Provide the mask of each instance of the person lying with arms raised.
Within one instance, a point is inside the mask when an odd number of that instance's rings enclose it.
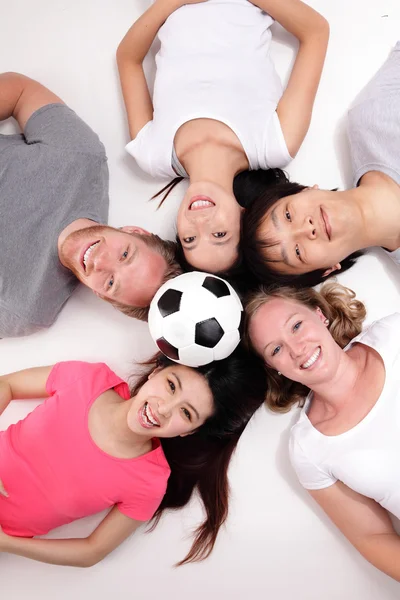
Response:
[[[233,192],[233,179],[238,172],[249,170],[249,177],[258,170],[285,166],[297,153],[307,132],[324,62],[329,36],[329,25],[321,15],[300,0],[210,0],[206,1],[156,0],[132,26],[118,47],[117,60],[131,139],[126,148],[144,171],[157,178],[172,179],[172,187],[183,178],[188,178],[190,183],[179,208],[177,222],[177,240],[186,261],[191,267],[210,272],[225,272],[237,261],[243,208],[236,202]],[[270,55],[271,35],[270,28],[274,19],[298,39],[299,47],[287,86],[284,91]],[[143,69],[143,62],[157,34],[162,47],[157,55],[154,93],[151,99]],[[171,188],[169,183],[159,194]]]

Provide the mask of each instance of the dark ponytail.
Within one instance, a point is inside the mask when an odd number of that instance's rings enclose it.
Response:
[[[196,369],[198,373],[204,376],[210,388],[214,402],[214,412],[194,434],[184,437],[160,439],[167,460],[171,469],[166,493],[155,515],[151,530],[157,525],[164,510],[181,508],[188,503],[194,490],[197,489],[205,509],[205,519],[195,532],[192,546],[186,557],[177,564],[179,565],[207,558],[213,549],[220,528],[227,518],[229,494],[228,469],[231,458],[242,432],[253,414],[263,403],[266,392],[266,374],[261,359],[246,352],[242,347],[238,347],[230,357]],[[149,364],[166,368],[173,363],[163,356],[159,356]],[[132,393],[136,393],[147,379],[149,373],[145,373],[135,386]]]
[[[168,196],[171,192],[176,186],[178,184],[183,180],[183,177],[179,176],[177,176],[172,180],[158,192],[151,197],[151,201],[152,200],[159,197],[160,195],[164,193],[164,195],[160,201],[158,205],[157,209],[160,208]]]

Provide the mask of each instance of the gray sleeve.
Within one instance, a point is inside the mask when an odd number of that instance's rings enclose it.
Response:
[[[357,97],[348,115],[348,133],[353,170],[353,183],[355,187],[363,175],[370,171],[376,170],[385,173],[400,185],[400,42],[398,42],[386,61],[372,79]]]
[[[66,152],[69,151],[95,155],[106,158],[104,147],[99,138],[87,124],[73,111],[65,105],[60,103],[46,105],[35,111],[26,123],[24,133],[27,144],[34,144],[39,143],[58,148]]]
[[[32,334],[43,329],[43,327],[28,322],[24,319],[18,316],[0,304],[0,339],[11,337],[19,337]]]

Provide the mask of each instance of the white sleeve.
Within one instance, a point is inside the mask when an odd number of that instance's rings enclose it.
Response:
[[[292,434],[290,439],[289,446],[290,460],[300,482],[303,487],[310,490],[316,490],[326,488],[336,483],[337,479],[317,465],[312,462],[306,454],[299,443]]]

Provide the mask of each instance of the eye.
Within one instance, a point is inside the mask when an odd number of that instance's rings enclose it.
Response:
[[[217,233],[213,233],[212,235],[217,238],[221,238],[225,237],[227,232],[215,232]]]
[[[285,214],[285,218],[289,221],[291,222],[291,217],[290,213],[288,209],[286,209]]]
[[[300,321],[296,323],[293,328],[293,331],[297,331],[300,327],[302,323],[302,321]]]
[[[111,289],[114,284],[114,278],[112,275],[107,282],[106,285],[108,290]]]
[[[278,346],[275,348],[274,349],[272,353],[272,356],[275,356],[280,351],[281,347],[282,346]]]
[[[128,256],[128,251],[127,249],[124,253],[123,251],[122,258],[122,259],[126,259]]]
[[[295,251],[296,255],[300,260],[301,256],[300,250],[298,245],[295,246]]]
[[[182,411],[185,417],[186,418],[190,421],[192,420],[191,415],[191,414],[186,408],[182,408]]]
[[[187,243],[191,243],[197,238],[194,236],[188,236],[190,237],[183,238],[183,242]]]
[[[172,380],[168,379],[168,384],[172,393],[174,393],[176,389],[175,383]]]

